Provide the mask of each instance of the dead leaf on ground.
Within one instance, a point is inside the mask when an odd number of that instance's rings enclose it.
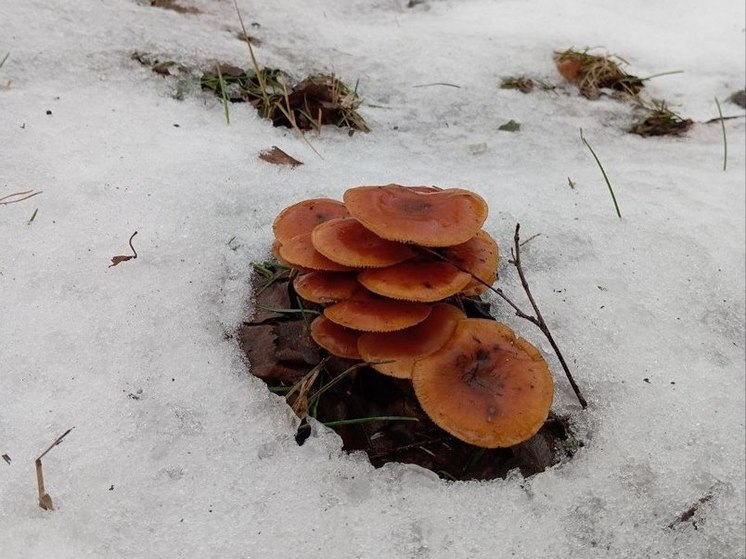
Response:
[[[132,244],[132,240],[137,233],[136,230],[132,235],[129,240],[129,246],[133,253],[132,255],[123,255],[115,256],[111,258],[112,264],[108,267],[113,267],[123,262],[138,258],[137,257],[137,254]]]
[[[272,146],[271,149],[260,152],[259,157],[262,160],[275,165],[284,165],[294,167],[304,164],[302,162],[294,158],[276,146]]]

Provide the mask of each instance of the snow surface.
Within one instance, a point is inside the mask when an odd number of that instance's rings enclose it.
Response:
[[[132,0],[81,0],[66,2],[0,0],[0,73],[0,196],[32,188],[44,193],[0,209],[0,450],[13,460],[0,462],[0,558],[181,557],[459,558],[486,557],[744,557],[744,119],[728,120],[728,170],[723,172],[720,124],[698,124],[683,138],[645,139],[624,133],[633,118],[630,106],[606,98],[590,103],[562,82],[552,64],[552,50],[599,45],[626,58],[634,75],[683,70],[648,82],[649,93],[698,123],[716,117],[715,95],[727,114],[744,114],[725,98],[744,86],[744,4],[738,1],[601,1],[431,0],[409,9],[406,0],[239,1],[241,11],[262,43],[256,50],[260,63],[284,68],[299,77],[315,71],[335,72],[348,82],[358,81],[372,133],[352,136],[335,129],[308,136],[322,159],[290,131],[273,128],[246,106],[233,105],[228,127],[219,101],[194,89],[177,101],[174,80],[165,80],[129,58],[134,50],[207,68],[216,60],[249,65],[231,0],[182,0],[203,13],[181,14]],[[302,448],[292,440],[296,421],[283,401],[251,375],[231,334],[248,314],[250,261],[266,258],[277,211],[305,197],[339,197],[348,186],[393,183],[466,187],[482,194],[492,206],[486,227],[506,251],[518,220],[525,236],[542,233],[524,248],[523,258],[533,290],[591,406],[582,412],[540,332],[495,301],[495,313],[544,350],[557,377],[554,411],[570,417],[585,446],[576,457],[530,479],[446,483],[421,468],[393,464],[374,471],[364,455],[344,453],[337,435],[320,426]],[[43,459],[46,481],[57,511],[38,508],[33,461],[57,436],[73,425],[75,430]],[[557,93],[499,90],[501,77],[525,74],[561,85]],[[598,168],[578,137],[581,126],[612,179],[624,219],[618,220]],[[274,144],[305,162],[299,169],[279,168],[258,160],[256,153]],[[139,258],[109,269],[110,257],[129,253],[126,242],[135,229]],[[501,286],[522,298],[515,271],[503,264]],[[523,124],[519,133],[495,131],[510,118]],[[701,499],[691,520],[675,520]]]

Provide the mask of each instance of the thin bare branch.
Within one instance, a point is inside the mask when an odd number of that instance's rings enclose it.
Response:
[[[517,316],[534,324],[540,329],[550,343],[583,409],[587,408],[587,403],[572,375],[567,364],[548,327],[529,288],[520,260],[520,248],[521,244],[519,234],[520,224],[516,224],[514,239],[514,248],[510,250],[514,258],[509,262],[516,267],[523,287],[534,311],[535,316],[530,315],[525,312],[506,295],[501,288],[496,288],[475,275],[469,270],[462,267],[441,254],[427,247],[418,246],[419,250],[436,257],[453,265],[460,270],[471,275],[474,280],[483,285],[497,295],[513,308]]]
[[[44,191],[34,191],[33,189],[25,191],[13,193],[2,197],[0,197],[0,205],[7,205],[23,201],[38,195]]]
[[[64,439],[74,428],[74,426],[66,431],[60,436],[35,460],[38,494],[39,499],[38,503],[41,508],[45,510],[54,510],[52,499],[45,489],[43,472],[42,467],[42,458],[53,448],[61,443]]]
[[[512,264],[516,267],[523,287],[535,313],[537,321],[533,322],[538,325],[551,345],[560,362],[565,374],[573,389],[583,409],[587,408],[587,403],[574,379],[564,358],[551,333],[548,326],[541,313],[528,285],[520,260],[520,223],[516,224],[514,236],[514,249],[510,250],[513,256]]]

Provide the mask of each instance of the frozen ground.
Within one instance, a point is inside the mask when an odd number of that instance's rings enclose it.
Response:
[[[42,195],[0,208],[0,449],[12,462],[0,461],[0,557],[7,558],[193,557],[446,558],[499,557],[744,558],[744,119],[728,120],[729,168],[723,173],[720,124],[696,124],[685,138],[644,139],[624,132],[631,118],[630,106],[610,100],[586,101],[570,87],[527,95],[497,88],[502,77],[525,73],[560,85],[550,55],[555,48],[602,46],[623,56],[637,76],[683,70],[648,82],[649,93],[699,123],[717,116],[714,101],[744,87],[744,5],[736,0],[674,2],[430,0],[410,9],[405,0],[315,0],[288,2],[239,0],[244,17],[256,23],[259,62],[302,74],[331,70],[360,88],[372,134],[327,130],[310,138],[323,160],[291,133],[263,123],[249,107],[233,106],[228,127],[219,101],[194,90],[179,102],[170,83],[129,58],[134,50],[205,67],[219,60],[249,66],[232,1],[182,0],[203,13],[181,14],[131,0],[0,1],[0,74],[0,196],[34,188]],[[266,257],[275,213],[293,202],[313,196],[339,197],[348,186],[391,182],[466,187],[483,194],[492,208],[485,228],[506,248],[517,220],[527,236],[538,233],[523,255],[531,284],[591,406],[581,411],[541,335],[497,304],[494,311],[546,352],[558,379],[554,410],[571,418],[585,446],[574,459],[530,479],[446,484],[428,472],[395,464],[375,471],[364,456],[343,453],[337,435],[320,428],[302,448],[293,441],[295,421],[285,404],[251,376],[230,334],[248,313],[250,261]],[[73,425],[75,430],[44,459],[47,488],[58,510],[48,513],[37,506],[33,460],[52,440]],[[580,126],[610,173],[624,218],[617,219],[598,169],[578,137]],[[306,163],[293,171],[260,162],[256,153],[276,144]],[[109,257],[128,253],[126,240],[136,229],[139,258],[108,269]],[[506,292],[521,294],[514,271],[504,266],[501,281]],[[498,132],[495,128],[511,118],[523,124],[519,133]],[[734,104],[723,103],[725,114],[743,114]],[[415,87],[438,81],[461,86]],[[692,518],[675,520],[696,503]]]

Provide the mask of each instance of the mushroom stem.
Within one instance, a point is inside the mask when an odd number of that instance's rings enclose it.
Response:
[[[501,288],[496,288],[470,272],[440,253],[427,247],[418,246],[419,249],[439,259],[450,263],[460,270],[470,274],[475,280],[496,294],[514,309],[516,315],[536,325],[542,332],[550,343],[582,408],[586,409],[588,405],[572,375],[566,362],[546,323],[541,314],[530,290],[520,260],[520,239],[519,235],[520,225],[518,222],[515,229],[514,240],[515,248],[510,250],[513,258],[510,262],[516,267],[523,287],[537,316],[528,315],[523,311],[505,294]]]

